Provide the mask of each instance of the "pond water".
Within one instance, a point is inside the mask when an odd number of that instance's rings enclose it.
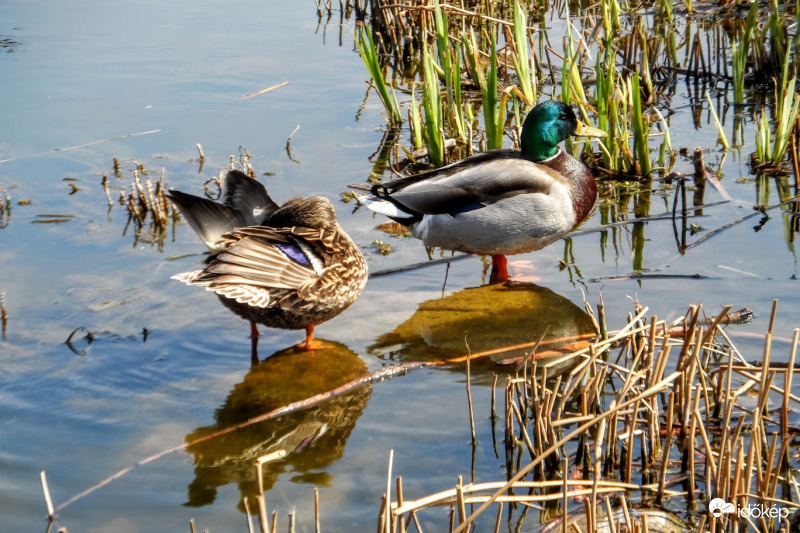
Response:
[[[126,208],[108,202],[100,180],[107,174],[114,200],[132,184],[132,169],[141,162],[155,180],[163,168],[168,186],[197,194],[245,146],[251,162],[276,201],[316,193],[334,200],[340,222],[364,252],[373,272],[427,260],[427,253],[418,241],[387,236],[375,227],[385,221],[338,199],[350,183],[366,183],[386,128],[376,94],[365,99],[368,75],[353,43],[353,21],[318,20],[315,3],[241,0],[234,2],[3,2],[0,7],[0,122],[6,126],[0,144],[0,186],[12,198],[0,228],[0,287],[7,315],[0,343],[0,507],[4,531],[35,531],[49,528],[38,474],[46,470],[60,526],[73,531],[185,531],[190,519],[209,532],[245,529],[242,498],[255,496],[253,459],[281,445],[297,450],[265,472],[268,510],[278,509],[282,525],[289,510],[297,509],[299,531],[313,530],[314,487],[319,487],[323,528],[329,532],[374,529],[385,483],[389,450],[394,450],[393,472],[404,477],[406,495],[416,497],[453,486],[458,475],[479,480],[503,478],[503,463],[494,454],[489,416],[492,375],[500,371],[491,364],[475,365],[473,390],[479,445],[471,449],[463,367],[419,370],[273,422],[266,422],[152,460],[76,500],[83,491],[136,463],[286,403],[321,392],[353,377],[402,361],[463,355],[465,335],[474,350],[537,339],[544,324],[573,321],[586,299],[594,307],[603,295],[610,328],[621,327],[635,297],[660,318],[675,319],[699,301],[711,315],[726,304],[753,309],[755,320],[731,330],[738,347],[749,359],[759,359],[773,301],[780,298],[772,359],[786,361],[792,330],[800,325],[796,255],[788,215],[777,209],[734,225],[681,254],[670,219],[586,234],[513,259],[512,272],[539,285],[519,301],[473,290],[487,283],[486,264],[476,257],[371,279],[361,299],[346,313],[318,327],[317,336],[332,343],[327,351],[301,355],[278,354],[302,339],[299,331],[264,331],[258,346],[263,363],[251,369],[249,327],[210,295],[169,278],[196,265],[203,246],[186,225],[171,226],[162,242],[130,224]],[[694,222],[700,235],[749,214],[767,191],[773,205],[779,200],[774,178],[756,181],[747,166],[756,134],[746,127],[745,144],[722,159],[715,128],[706,114],[697,128],[685,103],[687,89],[678,91],[671,123],[675,148],[706,148],[706,163],[720,174],[722,190],[706,186],[704,202],[732,201],[707,207]],[[649,215],[671,213],[674,190],[656,185]],[[249,99],[245,95],[286,81],[290,84]],[[372,242],[386,240],[395,250],[382,256]],[[679,156],[676,171],[693,172],[689,158]],[[599,210],[582,228],[600,225]],[[205,163],[198,162],[197,142],[203,146]],[[120,159],[121,175],[114,175],[113,158]],[[438,319],[423,314],[439,304]],[[643,235],[645,244],[636,251],[632,243]],[[653,276],[630,279],[636,270]]]

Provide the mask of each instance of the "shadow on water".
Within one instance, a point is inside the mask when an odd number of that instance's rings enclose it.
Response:
[[[572,342],[578,337],[595,332],[592,321],[583,310],[566,298],[545,287],[532,284],[520,284],[513,286],[492,284],[483,286],[463,289],[443,298],[422,302],[415,313],[392,332],[379,336],[376,342],[367,349],[370,354],[396,362],[454,359],[462,356],[496,350],[501,358],[520,356],[530,351],[531,345],[541,339],[545,342],[564,339],[561,344]],[[475,377],[477,384],[491,384],[491,374],[498,371],[494,360],[490,357],[474,361],[474,368],[479,369]],[[551,348],[559,342],[550,342],[547,348]],[[462,366],[452,367],[461,372]]]
[[[330,480],[324,470],[343,455],[346,441],[366,406],[372,391],[371,386],[365,386],[315,406],[274,419],[248,426],[227,434],[189,446],[187,450],[193,456],[195,478],[188,487],[188,501],[184,504],[193,508],[214,503],[218,488],[236,482],[243,497],[253,501],[257,493],[257,483],[253,474],[254,462],[257,458],[282,449],[288,454],[281,460],[263,465],[263,489],[269,490],[283,472],[293,472],[293,481],[312,483],[319,486],[327,486]],[[367,373],[366,365],[355,353],[342,344],[324,341],[324,347],[311,351],[300,351],[295,348],[281,350],[253,366],[241,382],[234,386],[223,405],[215,411],[213,425],[201,427],[186,435],[185,442],[192,442],[259,415],[327,391]]]

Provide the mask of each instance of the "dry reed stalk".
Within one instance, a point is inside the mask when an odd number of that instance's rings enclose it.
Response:
[[[689,417],[690,406],[692,403],[692,397],[691,393],[694,389],[693,385],[700,363],[699,359],[700,345],[698,341],[698,347],[693,353],[691,359],[688,373],[685,373],[685,378],[681,384],[681,390],[680,388],[681,397],[678,403],[682,404],[682,408],[678,411],[680,416],[680,439],[684,438],[686,434],[687,424]]]
[[[562,508],[562,533],[567,533],[568,513],[569,486],[568,482],[569,476],[569,458],[565,456],[563,460],[562,473],[562,498],[561,502]]]
[[[457,480],[456,489],[456,507],[458,514],[458,523],[459,525],[463,523],[466,517],[466,510],[465,503],[462,477],[458,476]]]
[[[709,467],[709,472],[706,478],[709,479],[716,479],[716,473],[717,471],[716,464],[713,458],[713,450],[703,423],[698,426],[706,451],[706,462]],[[694,409],[693,413],[695,417],[700,418],[700,413]],[[707,483],[706,486],[708,487],[711,485]]]
[[[381,504],[379,508],[378,521],[377,529],[377,533],[384,533],[386,529],[386,521],[389,520],[389,513],[387,512],[387,508],[389,504],[388,500],[385,494],[381,497]]]
[[[784,440],[788,439],[788,407],[796,356],[798,341],[800,334],[800,329],[795,329],[792,342],[788,364],[784,374],[784,390],[781,414],[781,435]]]
[[[661,461],[660,476],[658,491],[656,498],[656,503],[660,505],[663,501],[664,493],[664,484],[666,480],[666,472],[669,462],[669,452],[671,447],[672,437],[672,427],[675,403],[675,393],[671,390],[668,395],[668,406],[667,415],[665,421],[665,436]]]
[[[263,494],[258,494],[256,497],[258,506],[259,516],[259,522],[261,530],[261,533],[270,533],[270,529],[269,525],[265,498]]]
[[[611,502],[607,495],[604,499],[606,509],[607,517],[608,524],[610,533],[616,533],[620,530],[615,523],[613,509]]]
[[[514,483],[520,480],[539,464],[545,457],[559,448],[594,425],[607,419],[614,411],[610,410],[599,414],[594,420],[584,423],[547,449],[543,455],[539,456],[522,468],[500,489],[467,518],[467,520],[456,529],[456,533],[463,532],[472,522],[478,516],[508,489]],[[674,372],[666,378],[633,397],[620,403],[615,409],[624,409],[643,399],[648,398],[663,391],[666,387],[680,377],[680,372]]]
[[[499,533],[502,520],[503,507],[503,503],[501,502],[500,502],[497,507],[498,507],[496,516],[494,533]]]
[[[689,480],[688,499],[690,503],[696,500],[695,490],[695,443],[698,419],[696,416],[690,416],[690,430],[688,436],[688,444],[686,447],[687,470],[689,475]],[[700,384],[697,384],[695,389],[694,402],[692,409],[693,413],[698,411],[700,394]]]
[[[397,506],[402,507],[403,503],[402,476],[397,476],[396,481]],[[396,530],[402,532],[406,531],[406,525],[404,525],[404,519],[403,514],[396,514]]]
[[[776,447],[778,439],[778,432],[776,431],[772,433],[772,441],[766,455],[764,475],[761,481],[757,487],[757,492],[762,498],[771,495],[769,491],[771,484],[773,469],[773,462],[775,457]]]
[[[636,433],[636,429],[638,418],[638,414],[640,403],[634,404],[633,414],[630,419],[627,431],[628,433],[628,437],[625,468],[624,480],[627,484],[631,482],[634,440]]]
[[[515,482],[508,488],[549,491],[541,494],[515,495],[507,495],[499,497],[497,501],[510,502],[536,502],[559,501],[563,496],[562,492],[550,492],[550,489],[563,488],[564,480],[547,480],[545,481],[521,481]],[[598,494],[609,494],[634,490],[640,488],[640,485],[606,480],[588,480],[568,479],[568,485],[578,487],[568,491],[569,497],[590,495],[595,484]],[[456,487],[414,500],[405,499],[402,507],[395,507],[393,513],[406,513],[432,506],[449,506],[458,503],[458,489]],[[499,481],[495,482],[473,483],[462,485],[462,491],[465,504],[470,503],[483,502],[490,498],[491,494],[479,494],[482,492],[493,491],[506,485],[506,482]],[[655,491],[655,487],[650,487],[651,491]]]
[[[386,504],[386,512],[384,524],[386,533],[392,533],[393,529],[393,518],[392,520],[393,511],[391,507],[391,481],[394,449],[390,449],[387,469],[386,490],[385,494]]]

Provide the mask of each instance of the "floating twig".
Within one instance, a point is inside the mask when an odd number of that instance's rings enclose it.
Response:
[[[291,83],[288,81],[284,81],[279,83],[257,91],[245,95],[245,98],[250,98],[255,96],[264,94],[272,91],[286,86]]]

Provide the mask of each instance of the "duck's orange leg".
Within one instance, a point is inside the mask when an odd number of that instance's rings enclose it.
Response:
[[[314,350],[322,347],[323,343],[319,341],[315,341],[313,337],[314,335],[314,325],[315,324],[311,323],[305,327],[306,333],[306,338],[305,342],[298,345],[298,348],[306,350]]]
[[[255,322],[251,322],[251,338],[253,339],[257,339],[260,335]]]
[[[507,267],[507,258],[503,255],[492,255],[492,271],[490,275],[490,282],[492,283],[508,281],[510,279]]]

